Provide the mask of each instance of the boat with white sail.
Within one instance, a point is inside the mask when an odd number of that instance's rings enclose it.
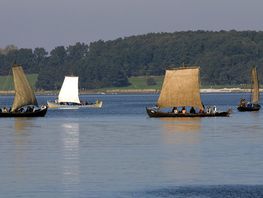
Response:
[[[50,108],[69,109],[88,108],[101,108],[103,103],[102,101],[98,100],[94,101],[96,102],[81,101],[79,97],[79,92],[78,83],[79,77],[77,76],[65,76],[62,86],[57,99],[54,101],[47,101],[48,107]]]

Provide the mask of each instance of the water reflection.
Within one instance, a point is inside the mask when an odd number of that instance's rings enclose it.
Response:
[[[21,132],[25,132],[26,131],[30,128],[33,127],[33,119],[35,118],[29,118],[26,117],[22,118],[14,118],[14,128],[17,133]]]
[[[175,182],[181,182],[190,183],[194,181],[199,177],[200,173],[200,147],[199,149],[200,141],[200,137],[202,128],[201,123],[201,118],[163,118],[161,126],[162,126],[162,135],[164,142],[164,146],[167,147],[169,157],[162,161],[163,171],[167,178]]]
[[[63,173],[63,182],[65,195],[69,195],[77,190],[77,189],[74,188],[79,185],[80,179],[79,180],[80,173],[80,169],[79,171],[80,166],[79,157],[79,123],[66,123],[62,124],[62,133],[63,155],[62,167]]]
[[[32,118],[28,118],[24,117],[26,118],[14,118],[13,126],[15,133],[13,133],[14,141],[14,155],[15,173],[17,180],[17,181],[22,180],[25,175],[26,175],[25,170],[24,163],[25,165],[25,159],[29,158],[29,154],[27,148],[28,150],[31,141],[32,141],[30,133],[31,132],[30,128],[34,127],[34,119]]]
[[[162,122],[163,136],[166,143],[170,144],[183,143],[181,144],[188,143],[197,143],[199,138],[199,136],[198,132],[201,131],[201,118],[161,118]]]

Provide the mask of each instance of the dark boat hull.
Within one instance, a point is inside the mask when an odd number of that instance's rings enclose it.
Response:
[[[149,116],[150,117],[228,117],[230,114],[230,110],[226,112],[207,113],[194,113],[196,114],[188,113],[185,114],[179,113],[166,112],[158,111],[154,109],[148,108],[146,108],[147,113]]]
[[[237,108],[240,112],[253,111],[259,111],[261,107],[258,103],[256,106],[255,104],[251,107],[246,107],[238,106]]]
[[[2,112],[0,113],[0,117],[44,117],[46,113],[48,108],[46,106],[45,108],[32,112]]]

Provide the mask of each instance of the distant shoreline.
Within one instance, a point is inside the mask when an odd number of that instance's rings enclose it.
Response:
[[[157,89],[108,89],[106,90],[84,90],[80,91],[80,93],[81,95],[86,94],[103,94],[101,95],[108,94],[153,94],[158,93],[161,91]],[[244,93],[252,91],[250,89],[232,88],[221,88],[217,89],[213,88],[208,88],[204,89],[200,89],[200,92],[203,93]],[[35,91],[36,95],[58,95],[59,91]],[[14,91],[0,91],[0,95],[14,95]],[[260,89],[260,92],[263,92],[263,89]]]

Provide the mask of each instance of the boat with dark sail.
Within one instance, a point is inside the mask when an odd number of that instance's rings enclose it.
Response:
[[[88,108],[101,108],[103,103],[102,101],[98,100],[97,100],[94,102],[93,103],[85,101],[81,101],[79,98],[78,78],[78,76],[65,76],[62,86],[57,99],[54,101],[47,101],[48,106],[49,108],[68,109]]]
[[[12,69],[13,78],[15,93],[15,95],[14,100],[11,108],[4,107],[0,109],[0,117],[41,117],[45,116],[46,113],[48,108],[45,104],[40,107],[39,108],[38,103],[33,90],[30,85],[23,70],[22,66],[17,64],[13,64]]]
[[[230,115],[230,110],[225,112],[221,112],[217,111],[215,106],[205,109],[203,104],[201,100],[200,91],[200,67],[182,67],[178,68],[167,70],[166,71],[161,91],[156,107],[150,108],[146,108],[146,111],[149,117],[225,117]],[[166,108],[173,108],[173,110],[169,112],[162,110]],[[187,112],[186,110],[191,107],[191,110]],[[180,112],[177,108],[181,108]],[[199,111],[196,110],[199,109]]]
[[[239,106],[238,105],[237,109],[242,112],[249,111],[259,111],[261,107],[261,105],[259,103],[260,94],[259,87],[259,83],[258,76],[257,72],[256,67],[253,67],[251,71],[251,98],[250,102],[245,100],[246,99],[241,98]]]

